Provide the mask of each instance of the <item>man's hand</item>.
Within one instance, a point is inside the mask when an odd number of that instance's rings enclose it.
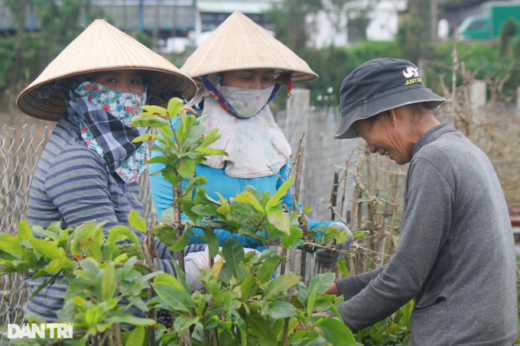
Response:
[[[306,330],[308,328],[311,328],[313,324],[309,321],[307,324],[307,328],[300,322],[294,329],[295,331],[302,330]],[[311,314],[312,317],[325,317],[329,315],[325,312],[316,312]],[[322,332],[321,328],[317,327],[315,327],[316,331],[320,333]]]
[[[333,264],[332,255],[332,251],[325,249],[320,249],[316,251],[316,264],[322,267],[327,268],[335,268],[343,257],[345,253],[336,252],[336,260]],[[339,244],[336,244],[336,249],[341,250],[348,250],[352,245],[353,240],[353,236],[351,232],[345,224],[340,222],[335,222],[328,227],[333,227],[341,231],[347,230],[349,235],[347,239],[343,242]]]
[[[340,294],[340,293],[337,286],[335,282],[332,282],[329,287],[329,288],[325,293],[325,295],[332,295],[339,296]]]

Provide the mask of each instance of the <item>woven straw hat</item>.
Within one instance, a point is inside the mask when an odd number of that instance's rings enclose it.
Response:
[[[318,75],[312,71],[306,62],[300,58],[286,46],[277,40],[264,29],[240,12],[235,12],[215,30],[188,59],[180,70],[193,78],[213,73],[233,70],[273,68],[276,73],[287,72],[292,72],[292,82],[298,82],[309,81],[317,79]]]
[[[51,87],[48,105],[38,95],[38,89],[45,84],[68,77],[83,74],[111,70],[122,70],[126,69],[155,71],[154,88],[152,94],[156,95],[163,91],[181,91],[188,100],[192,98],[197,89],[195,82],[166,59],[152,51],[131,37],[111,25],[104,20],[96,20],[63,50],[47,67],[34,82],[21,92],[17,100],[17,104],[20,110],[30,116],[42,119],[57,121],[65,111],[65,103],[60,90]]]

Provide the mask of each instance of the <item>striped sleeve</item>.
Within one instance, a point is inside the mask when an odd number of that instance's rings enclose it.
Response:
[[[109,229],[119,224],[115,213],[109,190],[107,173],[103,166],[101,159],[96,153],[86,148],[77,149],[63,151],[56,157],[48,171],[44,186],[47,194],[52,202],[58,209],[67,225],[74,228],[85,222],[94,220],[98,222],[107,221],[104,229]]]

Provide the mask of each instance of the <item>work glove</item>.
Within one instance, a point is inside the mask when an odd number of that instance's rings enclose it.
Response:
[[[195,252],[191,252],[185,256],[185,260],[188,261],[194,261],[197,265],[199,269],[207,268],[210,267],[209,254],[209,249],[207,246],[203,251]],[[250,248],[244,248],[244,253],[249,253],[247,252],[255,251],[260,256],[260,252],[254,249]],[[221,259],[221,255],[217,255],[214,259],[214,263],[215,263]],[[219,251],[223,250],[220,246]]]
[[[327,268],[336,268],[340,260],[344,257],[344,253],[336,252],[336,260],[333,264],[332,255],[332,251],[325,249],[320,249],[316,251],[316,264],[322,267]],[[348,234],[348,238],[344,242],[337,244],[335,248],[338,250],[348,250],[352,245],[354,239],[352,233],[344,223],[340,222],[334,222],[328,227],[333,227],[341,232],[347,230]]]

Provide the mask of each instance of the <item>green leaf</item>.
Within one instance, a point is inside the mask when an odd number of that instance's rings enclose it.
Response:
[[[147,164],[153,164],[157,163],[167,165],[171,164],[170,163],[167,158],[166,158],[162,156],[155,156],[146,161]]]
[[[168,225],[159,225],[157,226],[156,226],[151,230],[156,237],[164,244],[169,247],[170,246],[174,245],[177,240],[176,236],[176,232],[174,228]]]
[[[252,311],[251,314],[247,318],[248,327],[252,329],[252,334],[257,337],[260,345],[277,345],[278,341],[266,320],[259,314],[255,311]]]
[[[41,239],[33,238],[29,240],[30,244],[37,250],[43,254],[47,257],[53,259],[60,259],[66,255],[63,249],[59,248],[50,241],[46,241]],[[0,238],[0,243],[2,242],[2,238]],[[18,238],[14,238],[18,241]]]
[[[177,175],[172,167],[167,167],[161,171],[161,173],[162,177],[173,185],[175,186],[183,180],[183,177],[181,176],[177,176]]]
[[[137,230],[146,233],[147,226],[146,224],[146,220],[141,216],[139,214],[136,210],[133,210],[129,213],[128,218],[129,224]]]
[[[240,281],[243,281],[247,278],[251,276],[251,274],[250,267],[244,264],[240,263],[241,264],[238,264],[236,268],[237,272],[236,278]]]
[[[231,213],[231,207],[228,202],[229,201],[223,201],[219,208],[218,206],[217,212],[221,213],[222,215],[226,215],[226,219],[230,217],[232,215],[228,215]]]
[[[212,205],[204,204],[198,204],[191,208],[191,211],[199,215],[204,216],[219,216],[219,214],[216,207]]]
[[[71,250],[72,255],[79,261],[82,259],[82,256],[80,244],[80,239],[89,238],[92,234],[96,228],[96,224],[94,220],[93,222],[88,222],[83,224],[76,229],[73,234],[73,240]]]
[[[171,246],[169,248],[170,250],[178,252],[178,251],[182,251],[189,243],[191,238],[191,225],[187,224],[183,233],[180,238],[177,239],[175,243]]]
[[[145,127],[162,128],[166,128],[170,125],[166,119],[155,117],[135,116],[137,117],[133,117],[130,121],[130,125],[134,127]]]
[[[342,318],[337,309],[333,304],[330,308],[330,310],[334,313],[337,318],[341,320]]]
[[[205,176],[196,176],[194,177],[188,181],[188,184],[186,185],[186,189],[190,189],[198,186],[202,186],[206,184],[207,184],[207,180]]]
[[[91,258],[85,258],[87,259],[81,261],[79,264],[82,269],[83,269],[88,273],[92,280],[96,277],[99,272],[98,264]]]
[[[192,158],[184,157],[179,160],[181,161],[177,168],[178,173],[184,178],[190,178],[194,177],[195,173],[195,162]]]
[[[256,287],[257,279],[254,277],[249,277],[245,278],[240,286],[241,292],[241,301],[246,302],[249,297],[253,294],[254,295],[255,294],[254,289],[255,285]]]
[[[209,145],[219,138],[220,138],[220,134],[219,136],[216,136],[217,132],[219,131],[218,128],[214,128],[205,136],[199,147],[201,148],[206,147]],[[215,137],[215,140],[214,139]]]
[[[133,296],[129,296],[131,297],[128,297],[128,300],[138,308],[139,310],[147,312],[148,310],[148,308],[146,304],[141,298]]]
[[[156,321],[152,319],[143,318],[139,318],[129,314],[125,315],[120,315],[112,316],[106,319],[105,318],[105,322],[122,323],[126,323],[131,324],[137,326],[154,326],[156,325]]]
[[[174,330],[180,332],[191,327],[191,326],[199,322],[199,318],[197,315],[196,317],[187,319],[182,317],[176,317],[175,319],[174,326]]]
[[[0,250],[2,250],[9,253],[17,255],[19,257],[21,256],[24,250],[24,247],[20,245],[21,238],[20,240],[20,238],[7,233],[1,233],[0,231]],[[31,240],[33,239],[28,239]],[[60,258],[62,257],[61,255]]]
[[[224,283],[229,284],[232,278],[232,276],[229,265],[226,263],[224,263],[220,272],[218,275],[218,276]]]
[[[141,109],[145,112],[150,113],[154,115],[158,115],[166,117],[167,115],[167,111],[165,108],[158,106],[149,105],[146,105],[141,107]]]
[[[303,213],[305,214],[309,214],[311,211],[311,207],[309,206],[307,206],[303,208]]]
[[[169,119],[172,119],[179,114],[184,105],[184,101],[179,98],[176,98],[176,97],[169,100],[167,108],[168,116]]]
[[[297,316],[296,309],[293,305],[287,302],[279,301],[274,301],[276,302],[271,302],[269,303],[270,315],[271,317],[276,319],[280,319],[288,317]]]
[[[83,251],[86,252],[88,256],[93,257],[97,262],[101,262],[103,261],[103,257],[100,245],[95,241],[90,239],[80,239],[80,244]]]
[[[312,313],[314,310],[314,304],[317,297],[319,286],[319,284],[318,284],[314,286],[309,296],[307,306],[307,317],[311,319]],[[311,290],[310,286],[309,289],[310,290]]]
[[[115,263],[113,264],[117,264],[125,261],[128,260],[128,255],[126,253],[122,253],[122,254],[116,257],[113,262]]]
[[[264,209],[268,212],[284,197],[292,184],[295,178],[295,176],[290,177],[285,183],[282,184],[275,194],[271,197],[269,199]]]
[[[220,320],[218,316],[219,315],[215,315],[210,318],[204,323],[204,328],[207,329],[212,329],[218,326],[220,321]]]
[[[264,291],[265,299],[267,300],[273,298],[282,292],[288,289],[297,285],[299,280],[297,276],[291,274],[289,275],[282,275],[270,282],[267,287]]]
[[[338,263],[338,268],[345,278],[349,276],[349,272],[348,268],[344,259],[341,259]]]
[[[117,240],[121,240],[130,239],[135,246],[139,249],[141,249],[139,239],[135,233],[127,228],[127,227],[122,225],[118,225],[109,230],[109,234],[110,234],[107,239],[106,243],[110,243],[115,244]]]
[[[250,192],[245,191],[235,196],[234,201],[237,202],[246,203],[251,205],[257,210],[264,214],[264,210],[263,208],[255,196]]]
[[[61,258],[52,260],[44,269],[46,273],[57,273],[64,269],[74,270],[76,267],[67,257],[63,257]],[[33,279],[37,279],[34,277],[33,275]]]
[[[210,293],[214,301],[216,306],[219,307],[221,306],[222,298],[222,297],[218,280],[209,280],[205,285],[207,292]]]
[[[280,260],[281,259],[285,257],[283,256],[272,256],[274,257],[267,258],[260,267],[256,276],[257,279],[261,282],[266,282],[272,279],[273,274],[277,267]]]
[[[282,211],[278,210],[271,210],[267,212],[267,217],[270,223],[278,229],[288,235],[290,235],[290,224],[289,219]],[[266,209],[267,211],[267,206]]]
[[[130,274],[137,260],[137,258],[136,256],[132,256],[124,263],[123,268],[122,278],[124,279],[125,278]]]
[[[334,345],[356,345],[357,343],[354,336],[349,328],[341,321],[331,317],[327,317],[322,320],[319,324],[317,324],[322,331],[322,337],[330,343]]]
[[[241,244],[234,238],[228,238],[224,243],[222,249],[223,256],[230,271],[233,276],[237,277],[237,268],[239,263],[243,262],[245,257],[243,248]]]
[[[18,236],[20,241],[26,240],[29,239],[34,238],[34,236],[30,226],[28,222],[24,219],[25,220],[22,220],[18,226]]]
[[[169,256],[172,261],[173,266],[175,267],[175,271],[177,274],[178,281],[183,285],[185,291],[191,294],[191,288],[187,285],[184,271],[182,271],[178,264],[176,260],[174,260],[172,256],[168,253]]]
[[[192,200],[178,198],[175,200],[181,204],[181,209],[184,214],[189,217],[191,221],[195,223],[199,218],[199,215],[198,215],[191,210],[195,205],[195,204]]]
[[[219,249],[219,241],[218,237],[212,228],[208,227],[204,227],[203,229],[204,235],[205,240],[208,245],[209,252],[211,257],[214,258],[217,256]]]
[[[169,274],[160,274],[155,278],[154,282],[157,283],[159,282],[166,283],[180,290],[185,291],[184,286],[173,276]]]
[[[160,136],[153,134],[149,133],[145,133],[135,138],[131,141],[132,143],[143,142],[153,140],[159,140],[161,143],[166,144],[166,143]]]
[[[398,322],[399,325],[405,327],[410,328],[410,320],[412,312],[414,306],[414,302],[415,301],[411,300],[400,309],[401,313],[401,316]]]
[[[173,286],[167,283],[161,282],[156,282],[152,284],[158,296],[160,296],[164,303],[166,303],[172,310],[177,311],[183,311],[187,313],[191,316],[193,315],[193,307],[191,297],[188,293]]]
[[[189,134],[187,137],[185,142],[189,144],[197,142],[203,135],[205,131],[205,126],[204,126],[198,125],[200,126],[194,126],[189,129]]]
[[[301,230],[299,228],[295,227],[291,227],[290,229],[290,233],[289,235],[285,235],[283,236],[281,241],[283,246],[287,248],[292,247],[295,243],[297,240],[301,239],[303,234]]]
[[[311,281],[309,285],[309,291],[313,291],[315,287],[318,286],[317,294],[322,294],[326,292],[329,288],[331,283],[335,280],[335,274],[333,273],[323,273],[325,274],[320,274],[315,276]]]
[[[101,297],[102,300],[106,301],[112,298],[114,294],[116,288],[116,284],[115,271],[113,263],[109,262],[105,268],[103,273]]]
[[[366,231],[361,231],[357,232],[354,232],[353,237],[354,240],[356,240],[362,236],[363,236],[367,233],[369,232]]]
[[[209,148],[198,148],[194,150],[203,154],[206,156],[214,156],[212,155],[221,156],[229,156],[229,154],[225,151],[219,149]]]
[[[290,336],[290,344],[297,344],[297,342],[301,340],[305,336],[309,333],[305,330],[300,330],[295,332]]]

